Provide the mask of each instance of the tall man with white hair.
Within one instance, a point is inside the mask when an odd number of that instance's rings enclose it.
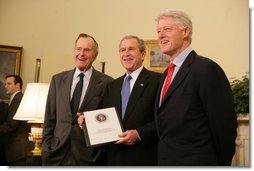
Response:
[[[155,119],[157,130],[159,136],[158,153],[158,165],[194,166],[195,165],[212,166],[231,165],[231,161],[235,151],[235,144],[237,124],[236,115],[234,110],[233,99],[230,84],[224,72],[220,66],[209,58],[200,56],[191,48],[192,34],[192,23],[190,19],[184,12],[177,10],[166,10],[157,17],[157,31],[159,44],[163,54],[170,55],[170,63],[168,68],[163,74],[156,99],[155,108]]]

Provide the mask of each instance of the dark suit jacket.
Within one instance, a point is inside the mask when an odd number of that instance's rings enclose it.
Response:
[[[7,162],[12,162],[21,159],[26,158],[27,155],[29,151],[33,149],[33,143],[28,140],[28,134],[30,131],[30,125],[25,121],[23,121],[13,120],[13,116],[14,116],[18,108],[23,96],[23,93],[19,92],[14,97],[10,105],[9,104],[8,115],[7,120],[2,124],[0,126],[0,136],[4,135],[6,140],[5,144],[5,148],[6,158]]]
[[[6,121],[8,114],[8,104],[3,102],[0,102],[0,125]],[[0,136],[0,166],[6,165],[5,149],[4,146],[4,136]]]
[[[216,63],[209,59],[199,56],[193,50],[188,56],[184,62],[173,80],[164,100],[159,108],[160,91],[157,93],[155,111],[157,131],[159,135],[158,156],[159,165],[230,165],[235,151],[235,143],[237,124],[236,115],[234,111],[233,100],[230,85],[222,69]],[[160,84],[160,90],[163,84],[167,71],[165,71]]]
[[[107,165],[137,166],[138,165],[144,166],[151,165],[157,165],[157,136],[154,121],[154,104],[155,98],[157,91],[161,74],[151,72],[144,68],[141,72],[136,81],[131,93],[126,111],[125,116],[122,122],[124,130],[138,129],[137,130],[142,141],[136,143],[134,146],[120,145],[116,145],[113,143],[108,146],[106,151],[107,153]],[[115,107],[121,119],[121,89],[125,75],[115,80],[109,84],[106,90],[103,107]]]
[[[0,105],[0,125],[6,121],[8,114],[8,104],[4,102],[1,102]]]
[[[99,155],[99,149],[93,148],[88,149],[86,146],[83,131],[78,127],[76,119],[73,121],[71,108],[70,103],[70,95],[71,87],[73,76],[75,70],[63,72],[54,76],[51,81],[46,107],[43,134],[42,151],[42,155],[43,165],[64,165],[63,159],[67,154],[71,152],[78,165],[88,165],[95,162]],[[102,107],[102,101],[104,89],[107,83],[114,79],[93,69],[93,71],[84,100],[80,108],[80,111],[85,111],[94,110]]]

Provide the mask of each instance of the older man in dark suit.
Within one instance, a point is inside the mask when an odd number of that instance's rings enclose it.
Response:
[[[192,31],[192,24],[190,19],[184,12],[176,10],[167,10],[160,15],[157,20],[157,31],[159,42],[162,52],[170,56],[170,64],[168,68],[164,73],[160,85],[156,100],[155,108],[156,124],[159,137],[158,152],[158,161],[159,165],[181,166],[202,165],[210,166],[217,165],[230,165],[235,151],[235,144],[237,124],[236,116],[234,109],[233,100],[230,85],[226,76],[220,66],[210,59],[200,56],[190,47]]]
[[[43,134],[42,153],[42,157],[43,165],[57,165],[76,166],[99,165],[100,152],[100,148],[86,148],[86,146],[83,132],[79,129],[76,118],[77,111],[85,111],[99,109],[102,105],[102,101],[104,89],[107,83],[111,81],[112,78],[102,73],[95,70],[92,66],[92,64],[96,58],[98,53],[98,44],[92,36],[81,33],[77,39],[75,45],[74,59],[76,66],[75,70],[66,71],[53,76],[51,82],[47,101],[44,126]],[[76,93],[76,87],[81,87],[80,93]],[[76,97],[77,95],[81,95],[81,97]],[[76,103],[78,103],[76,107],[74,107]],[[75,101],[78,99],[79,102]]]

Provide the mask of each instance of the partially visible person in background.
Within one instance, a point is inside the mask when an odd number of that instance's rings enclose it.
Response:
[[[25,166],[26,164],[26,158],[28,154],[33,148],[33,143],[28,140],[28,134],[30,131],[30,126],[26,121],[22,121],[14,120],[13,118],[18,108],[23,96],[22,90],[23,82],[21,77],[17,75],[7,75],[6,77],[5,84],[5,88],[8,95],[10,95],[9,105],[8,110],[8,115],[6,121],[1,124],[0,127],[0,137],[4,136],[5,142],[4,144],[5,148],[5,152],[7,164],[9,166]]]
[[[3,101],[1,101],[0,104],[0,125],[6,121],[8,114],[8,104]],[[4,166],[7,165],[6,160],[5,154],[4,141],[4,135],[2,136],[0,136],[0,166]]]
[[[0,80],[0,99],[4,99],[9,100],[10,96],[6,93],[4,81]]]
[[[113,80],[112,78],[94,69],[92,65],[98,54],[98,44],[94,38],[87,34],[81,33],[75,41],[74,58],[76,67],[74,69],[57,74],[52,77],[47,100],[43,133],[42,148],[42,164],[46,166],[54,165],[75,166],[81,166],[102,165],[100,160],[101,148],[87,148],[83,132],[79,128],[77,121],[77,111],[81,112],[98,109],[102,107],[103,94],[106,84]]]
[[[8,114],[8,103],[4,101],[1,101],[0,104],[0,125],[5,121],[6,121]]]
[[[158,152],[158,164],[162,166],[168,165],[173,166],[230,166],[235,152],[235,141],[237,134],[237,121],[230,84],[222,68],[216,63],[210,59],[199,55],[191,48],[192,34],[192,24],[191,20],[187,14],[178,10],[166,10],[157,17],[157,30],[158,40],[162,53],[169,55],[170,61],[169,66],[163,74],[156,99],[155,108],[155,120],[159,137]]]

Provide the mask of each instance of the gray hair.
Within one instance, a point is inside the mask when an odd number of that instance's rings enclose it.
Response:
[[[162,11],[156,19],[157,25],[158,23],[161,19],[165,17],[172,18],[175,22],[177,26],[181,29],[184,29],[184,27],[188,27],[190,29],[189,40],[191,44],[192,38],[192,22],[189,16],[184,12],[179,10],[173,9],[167,9],[163,11]]]
[[[98,52],[99,46],[97,42],[94,38],[94,37],[88,34],[84,33],[80,33],[76,40],[75,41],[75,46],[77,42],[81,37],[84,38],[91,38],[92,39],[94,43],[93,47],[97,54]]]
[[[145,45],[144,40],[136,36],[130,35],[126,35],[128,36],[123,37],[120,42],[119,47],[120,48],[122,41],[129,39],[136,39],[138,43],[139,50],[142,52],[144,52],[146,50],[146,46]]]

